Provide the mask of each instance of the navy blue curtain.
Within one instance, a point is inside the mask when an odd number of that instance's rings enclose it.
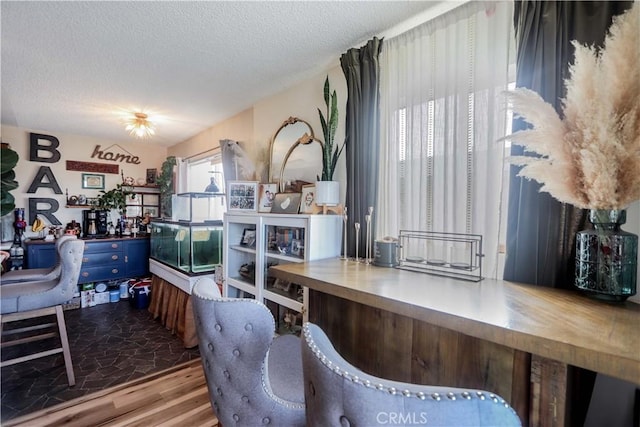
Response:
[[[574,49],[570,42],[575,39],[584,44],[601,46],[614,16],[622,13],[632,5],[633,1],[516,1],[514,6],[514,23],[516,35],[517,53],[516,84],[536,91],[560,112],[561,100],[565,93],[564,81],[568,76],[568,66],[573,61]],[[510,177],[504,280],[572,289],[575,275],[575,236],[578,230],[587,228],[586,211],[558,202],[546,193],[539,193],[540,184],[517,177],[518,167],[511,166]],[[511,155],[523,155],[523,147],[512,146]],[[513,126],[514,132],[525,127],[523,121],[515,120]]]
[[[382,47],[382,39],[374,38],[361,48],[352,48],[341,56],[340,61],[346,80],[348,93],[346,119],[346,169],[347,173],[346,186],[346,205],[348,209],[348,241],[347,256],[355,256],[354,224],[358,221],[361,225],[358,257],[365,257],[366,239],[365,217],[369,207],[375,207],[378,183],[379,147],[379,89],[380,71],[378,58]],[[374,210],[373,221],[375,222],[376,215]],[[372,222],[372,233],[375,228]]]

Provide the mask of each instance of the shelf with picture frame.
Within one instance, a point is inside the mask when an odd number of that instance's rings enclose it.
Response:
[[[307,289],[297,284],[275,279],[269,272],[269,267],[280,264],[297,263],[340,256],[342,229],[342,221],[340,216],[333,215],[279,214],[235,211],[226,213],[224,217],[224,273],[223,295],[227,297],[249,297],[264,302],[274,315],[278,333],[299,333],[302,322],[306,320],[308,293]]]
[[[160,214],[160,193],[158,185],[133,185],[131,186],[123,186],[123,188],[130,193],[126,199],[126,217],[145,217],[148,213],[151,218],[158,218]]]

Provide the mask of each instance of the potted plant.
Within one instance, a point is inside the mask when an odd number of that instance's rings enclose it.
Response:
[[[99,195],[97,199],[97,206],[99,209],[110,210],[117,210],[120,214],[124,214],[126,207],[126,196],[132,193],[124,189],[122,184],[117,184],[115,188],[108,191],[101,190]]]
[[[8,144],[3,143],[2,146],[0,155],[1,173],[0,177],[1,181],[1,185],[0,189],[1,193],[1,209],[0,216],[2,217],[12,212],[15,207],[15,199],[11,192],[13,190],[17,188],[19,184],[15,179],[16,177],[14,169],[19,159],[17,152],[11,149]]]
[[[326,107],[326,117],[318,107],[318,111],[323,132],[324,140],[322,151],[322,174],[316,183],[316,202],[318,205],[331,206],[337,205],[339,201],[339,182],[333,181],[333,177],[338,160],[346,144],[346,140],[340,145],[335,143],[335,135],[338,123],[337,95],[335,90],[331,92],[329,80],[327,75],[324,85],[324,99]]]
[[[176,165],[176,158],[173,156],[168,156],[162,164],[160,173],[157,177],[156,181],[159,187],[161,204],[161,215],[165,218],[171,217],[172,213],[172,202],[171,197],[174,191],[174,185],[173,181],[174,177],[174,168]]]
[[[126,211],[126,198],[130,193],[129,191],[125,190],[122,184],[117,184],[115,188],[108,191],[101,190],[96,202],[96,206],[98,209],[110,211],[110,214],[113,224],[118,224]]]

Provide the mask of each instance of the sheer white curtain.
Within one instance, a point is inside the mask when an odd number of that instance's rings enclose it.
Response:
[[[505,146],[496,140],[506,134],[507,112],[501,92],[508,88],[510,64],[515,63],[512,17],[512,2],[471,2],[384,42],[380,58],[381,74],[381,133],[380,174],[376,236],[398,236],[400,230],[414,230],[474,234],[483,235],[483,277],[498,277],[498,251],[500,242],[501,200],[505,170]],[[449,255],[443,247],[443,258]]]

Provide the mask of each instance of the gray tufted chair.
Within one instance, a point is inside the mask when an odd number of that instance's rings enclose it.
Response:
[[[17,282],[50,280],[57,279],[59,276],[61,271],[60,256],[60,250],[62,243],[69,240],[76,239],[76,235],[63,235],[56,240],[55,246],[57,258],[57,262],[53,267],[47,268],[39,268],[16,270],[5,272],[0,278],[1,283],[5,284]]]
[[[300,338],[290,335],[275,337],[275,322],[271,313],[261,302],[251,299],[222,298],[215,282],[209,278],[202,278],[195,284],[192,294],[192,301],[200,352],[212,407],[223,427],[268,425],[279,426],[305,426],[305,413]]]
[[[305,383],[305,395],[308,426],[364,426],[371,427],[381,425],[446,426],[456,427],[475,426],[521,426],[521,422],[513,409],[501,398],[493,393],[477,390],[431,386],[397,382],[368,375],[351,365],[338,354],[325,334],[317,325],[306,323],[303,328],[303,346],[302,353]]]
[[[11,340],[3,340],[2,347],[10,346],[53,337],[57,334],[60,338],[61,346],[51,350],[41,351],[22,357],[2,361],[1,366],[6,366],[31,360],[59,353],[63,353],[69,386],[75,385],[75,379],[62,307],[63,303],[72,299],[76,289],[81,268],[84,249],[84,242],[76,239],[70,239],[60,244],[60,275],[56,278],[49,280],[45,274],[43,280],[9,283],[3,283],[0,287],[0,322],[2,326],[2,336],[21,336],[17,333],[32,334],[27,338],[22,338]],[[7,330],[3,326],[7,323],[52,315],[56,315],[56,323],[47,323],[38,325],[24,326]],[[45,329],[58,326],[55,333],[45,331]],[[35,331],[39,335],[32,335]]]

